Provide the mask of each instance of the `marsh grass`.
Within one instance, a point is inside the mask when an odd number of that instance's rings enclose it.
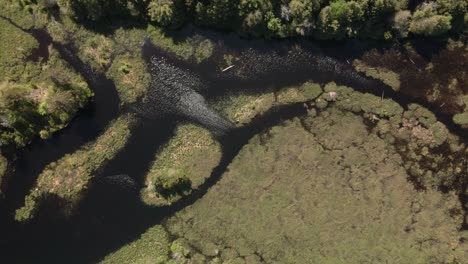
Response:
[[[171,203],[190,193],[191,189],[195,189],[202,184],[219,162],[221,158],[221,148],[218,142],[215,141],[208,130],[192,124],[181,124],[176,128],[175,136],[166,143],[156,155],[153,163],[149,171],[146,176],[145,183],[146,187],[142,191],[142,198],[145,203],[152,205],[162,205]]]
[[[109,126],[96,141],[88,144],[71,154],[66,155],[57,161],[50,164],[46,167],[40,175],[35,185],[25,199],[25,205],[17,210],[14,218],[19,221],[27,221],[33,219],[37,213],[37,209],[41,206],[41,202],[48,198],[47,196],[54,195],[62,199],[62,213],[66,215],[75,213],[74,208],[77,204],[87,189],[90,181],[103,166],[117,154],[126,144],[130,136],[130,130],[136,121],[130,116],[121,116],[111,123]]]

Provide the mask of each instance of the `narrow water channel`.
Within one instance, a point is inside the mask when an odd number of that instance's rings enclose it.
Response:
[[[110,175],[127,174],[140,185],[158,148],[170,139],[178,122],[193,121],[193,117],[173,112],[154,119],[142,118],[125,149],[106,165],[80,206],[77,214],[71,218],[51,220],[45,217],[31,224],[19,225],[10,222],[13,210],[23,203],[23,199],[44,167],[51,162],[76,150],[85,143],[94,140],[119,113],[119,101],[114,83],[103,75],[93,71],[75,56],[73,47],[66,47],[44,37],[45,31],[36,31],[37,41],[48,41],[60,52],[61,56],[83,76],[95,93],[94,101],[74,119],[67,128],[57,133],[49,140],[34,143],[20,152],[7,190],[5,212],[11,214],[1,217],[6,223],[0,225],[12,227],[4,235],[7,239],[0,244],[7,262],[16,260],[19,255],[40,262],[92,263],[125,244],[137,238],[147,229],[201,198],[211,186],[215,184],[242,147],[252,136],[284,120],[306,114],[302,104],[293,104],[272,109],[243,128],[235,129],[223,136],[218,138],[223,147],[223,158],[208,180],[191,195],[167,207],[153,208],[145,206],[139,201],[139,191],[110,186],[99,179]],[[466,140],[466,131],[453,124],[450,116],[442,113],[426,102],[396,92],[380,82],[355,73],[345,59],[341,61],[326,55],[336,53],[338,58],[354,57],[354,47],[340,46],[322,49],[309,43],[303,44],[300,52],[295,55],[293,46],[302,44],[296,42],[265,42],[240,40],[236,39],[233,43],[217,49],[211,61],[197,65],[178,61],[168,54],[156,48],[143,53],[146,59],[158,52],[176,66],[198,76],[204,85],[196,90],[210,102],[218,100],[227,94],[260,94],[303,83],[307,80],[323,83],[331,81],[352,87],[357,90],[392,99],[405,107],[408,103],[418,103],[433,111],[439,120],[445,123],[451,131]],[[235,70],[223,74],[215,65],[226,49],[238,53],[241,59]],[[154,104],[161,103],[155,98]],[[229,44],[228,39],[223,41]]]

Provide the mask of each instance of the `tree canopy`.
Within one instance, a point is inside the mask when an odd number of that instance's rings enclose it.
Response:
[[[333,0],[329,1],[317,0],[275,0],[271,1],[261,0],[135,0],[127,1],[119,0],[115,1],[105,0],[58,0],[57,4],[71,16],[77,20],[88,21],[94,21],[119,16],[129,16],[136,15],[167,29],[174,29],[181,26],[185,23],[193,23],[225,30],[236,31],[247,36],[270,37],[279,37],[308,36],[318,39],[339,39],[356,38],[373,39],[404,38],[409,34],[427,36],[439,36],[446,33],[461,33],[467,31],[468,19],[468,3],[463,0],[442,0],[422,1],[414,7],[409,7],[409,0]]]

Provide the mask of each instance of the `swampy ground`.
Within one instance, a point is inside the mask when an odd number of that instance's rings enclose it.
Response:
[[[155,1],[108,8],[108,1],[6,1],[0,19],[1,52],[0,67],[0,256],[7,263],[465,263],[468,258],[468,50],[462,28],[467,6],[461,1],[435,1],[432,5],[394,1],[399,8],[380,16],[385,0],[373,7],[364,2],[334,1],[321,7],[320,23],[320,27],[308,32],[301,12],[291,13],[292,21],[279,20],[270,15],[280,3],[249,5],[247,0],[232,8],[237,25],[220,24],[214,28],[231,29],[246,36],[283,37],[306,34],[317,39],[254,40],[191,25],[175,29],[182,12],[160,13]],[[368,16],[388,24],[371,23],[364,28],[351,21],[330,22],[327,13],[342,15],[353,6]],[[188,2],[182,5],[196,25],[216,25],[204,15],[223,5],[216,2],[195,8]],[[282,10],[304,8],[313,2],[291,1]],[[160,3],[175,12],[169,0]],[[269,14],[257,21],[259,11]],[[362,40],[334,41],[357,37]],[[78,13],[91,7],[93,12]],[[258,27],[244,27],[255,22]]]
[[[138,239],[106,257],[103,262],[145,263],[149,262],[202,263],[463,263],[468,252],[463,204],[455,190],[441,191],[436,186],[442,187],[443,175],[456,178],[444,180],[457,181],[453,168],[458,168],[466,178],[466,146],[427,110],[412,106],[405,110],[392,100],[383,100],[376,96],[355,92],[351,88],[337,86],[333,83],[325,86],[324,93],[315,95],[306,106],[307,112],[267,129],[251,138],[229,165],[219,181],[200,199],[157,225],[150,228]],[[229,108],[233,115],[245,113],[245,106],[256,105],[259,114],[275,100],[273,94],[266,94],[242,105]],[[300,87],[283,90],[278,102],[303,99]],[[436,170],[426,169],[423,175],[416,173],[414,167],[432,166]],[[360,105],[349,100],[355,96],[367,98]],[[451,145],[453,150],[445,153],[443,158],[437,153]],[[445,160],[458,153],[462,159],[454,158],[452,164]],[[217,159],[214,145],[212,154],[205,158]],[[177,144],[166,150],[174,153]],[[436,162],[430,153],[443,159]],[[190,166],[191,160],[185,160],[185,166]],[[438,175],[426,174],[430,171]],[[210,171],[206,168],[197,171]],[[198,163],[195,156],[192,161]]]

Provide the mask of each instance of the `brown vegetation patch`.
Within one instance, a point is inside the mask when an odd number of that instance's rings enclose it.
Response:
[[[453,114],[463,112],[465,105],[460,99],[468,93],[468,75],[464,69],[468,69],[468,50],[462,42],[449,41],[446,48],[442,49],[439,53],[433,56],[430,61],[423,58],[410,44],[406,45],[404,51],[399,51],[395,49],[388,49],[381,53],[375,49],[368,52],[359,60],[353,64],[358,71],[361,71],[375,78],[381,79],[386,83],[393,87],[395,86],[386,80],[386,74],[390,72],[397,75],[400,81],[400,91],[405,94],[418,98],[422,98],[431,103],[443,112]],[[379,73],[374,70],[379,69]]]

